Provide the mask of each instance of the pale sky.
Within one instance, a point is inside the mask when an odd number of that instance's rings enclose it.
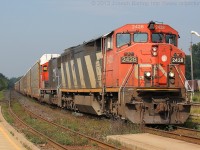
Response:
[[[200,0],[178,0],[176,1],[170,0],[92,0],[0,0],[0,62],[0,73],[2,73],[8,77],[17,77],[23,75],[44,53],[56,53],[61,54],[65,48],[77,45],[104,34],[125,24],[132,23],[147,23],[152,20],[162,22],[171,26],[177,30],[181,38],[179,40],[179,48],[182,48],[187,54],[190,44],[191,38],[190,31],[193,30],[200,33]],[[200,42],[200,38],[193,36],[193,42],[195,43]]]

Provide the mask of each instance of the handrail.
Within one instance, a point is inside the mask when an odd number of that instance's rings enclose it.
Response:
[[[132,64],[124,79],[119,89],[118,96],[119,100],[119,104],[121,104],[121,89],[122,89],[124,84],[126,83],[128,79],[127,79],[129,74],[130,74],[132,68],[135,68],[133,66],[135,65],[133,64]]]
[[[180,71],[179,73],[179,70],[177,69],[177,65],[173,65],[178,73],[179,74],[179,78],[180,78],[183,85],[185,86],[185,83],[184,83],[182,78],[180,75],[180,72],[182,76],[183,76],[184,80],[187,80],[185,76],[181,70]],[[188,82],[187,85],[188,86],[190,90],[186,90],[189,91],[193,89],[191,87]],[[171,63],[171,65],[172,65],[172,64]]]
[[[191,92],[192,90],[192,89],[189,83],[187,81],[187,85],[190,89]],[[182,71],[181,69],[180,71],[185,80],[187,80]],[[189,90],[188,89],[188,91],[189,91]]]
[[[185,85],[185,83],[183,81],[182,76],[181,78],[180,74],[179,70],[178,70],[176,65],[174,65],[177,72],[178,72],[179,78],[180,78],[183,85]]]
[[[134,66],[132,70],[130,73],[130,75],[129,75],[127,80],[126,81],[124,86],[122,90],[123,92],[123,103],[124,101],[124,90],[131,76],[134,71]]]

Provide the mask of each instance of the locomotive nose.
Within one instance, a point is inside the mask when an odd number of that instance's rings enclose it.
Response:
[[[165,66],[170,63],[170,56],[172,49],[172,47],[167,45],[152,45],[151,54],[152,52],[152,57],[157,58],[155,63],[160,64],[163,66],[163,65]]]
[[[168,67],[170,66],[168,66],[170,63],[170,59],[171,51],[172,49],[170,45],[160,45],[158,46],[157,47],[157,57],[156,61],[157,59],[156,63],[158,64],[158,70],[157,74],[158,78],[158,84],[161,85],[167,85],[168,80],[167,82],[168,69],[169,71]]]

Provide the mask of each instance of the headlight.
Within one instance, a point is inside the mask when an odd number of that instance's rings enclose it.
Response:
[[[151,78],[151,73],[149,72],[145,72],[145,76],[149,78],[150,76]]]
[[[175,76],[174,72],[169,72],[169,77],[174,78]]]

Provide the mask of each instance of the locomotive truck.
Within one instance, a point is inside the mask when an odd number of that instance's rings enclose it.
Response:
[[[145,24],[127,24],[97,38],[76,46],[66,49],[61,55],[57,54],[46,54],[39,59],[36,63],[15,85],[15,89],[21,93],[58,106],[76,111],[97,115],[104,115],[117,118],[127,119],[134,123],[157,124],[183,124],[189,116],[191,105],[187,96],[187,92],[185,88],[185,54],[182,50],[178,48],[178,41],[179,35],[177,31],[168,25],[164,24],[159,24],[152,21]]]

